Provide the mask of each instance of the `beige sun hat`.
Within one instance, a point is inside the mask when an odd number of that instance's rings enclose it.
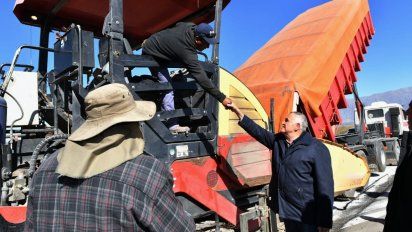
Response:
[[[108,128],[116,124],[124,122],[136,122],[150,120],[154,115],[156,111],[156,106],[154,102],[148,101],[134,101],[133,97],[128,88],[122,84],[115,83],[113,84],[108,84],[90,92],[85,98],[85,109],[87,117],[86,121],[69,137],[69,140],[74,141],[80,141],[89,139],[101,133]]]

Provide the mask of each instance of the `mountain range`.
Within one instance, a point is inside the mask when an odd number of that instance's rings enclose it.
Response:
[[[395,90],[379,93],[374,94],[369,96],[361,97],[361,100],[365,106],[371,105],[372,102],[383,101],[387,103],[397,103],[403,106],[403,110],[408,110],[408,106],[412,99],[412,87],[407,87]],[[344,125],[345,124],[352,124],[354,119],[354,109],[355,107],[353,98],[347,98],[348,104],[348,108],[340,110]]]

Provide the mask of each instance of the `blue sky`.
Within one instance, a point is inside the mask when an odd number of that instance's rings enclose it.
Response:
[[[361,65],[361,72],[358,72],[358,89],[361,96],[366,96],[376,93],[412,86],[411,76],[412,72],[412,13],[412,4],[406,0],[391,1],[387,0],[370,0],[369,2],[376,33],[372,40],[364,61]],[[223,12],[222,21],[220,56],[221,65],[230,71],[234,71],[238,67],[250,56],[286,25],[298,15],[304,11],[327,1],[323,0],[285,0],[281,1],[269,0],[252,1],[248,0],[233,0]],[[5,0],[0,8],[0,27],[4,29],[0,39],[0,63],[10,63],[17,47],[23,44],[31,44],[38,45],[39,29],[20,24],[12,12],[14,0]],[[21,62],[36,65],[37,61],[37,52],[25,50],[21,57]]]

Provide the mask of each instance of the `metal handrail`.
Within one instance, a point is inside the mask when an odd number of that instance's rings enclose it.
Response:
[[[0,89],[0,96],[3,97],[4,97],[5,92],[7,89],[9,83],[12,78],[13,73],[16,66],[17,66],[17,62],[18,58],[20,55],[21,51],[25,48],[37,50],[42,50],[51,52],[55,52],[55,50],[54,49],[41,47],[28,45],[22,45],[24,46],[20,46],[16,51],[9,69],[8,72]]]

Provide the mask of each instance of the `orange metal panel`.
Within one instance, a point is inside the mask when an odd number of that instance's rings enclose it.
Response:
[[[268,113],[270,98],[275,98],[275,129],[279,130],[280,124],[283,119],[292,109],[292,103],[293,92],[297,91],[302,101],[310,122],[313,133],[318,137],[328,138],[334,140],[333,126],[342,122],[338,109],[346,107],[347,103],[343,95],[352,92],[352,84],[356,79],[355,71],[360,71],[359,62],[364,60],[363,55],[371,37],[374,32],[370,17],[368,1],[364,0],[355,1],[349,0],[335,0],[309,10],[298,16],[253,55],[233,73],[253,91]]]
[[[207,156],[173,161],[170,168],[174,178],[174,185],[173,190],[178,195],[186,195],[209,209],[210,209],[229,222],[235,225],[239,224],[239,215],[242,211],[235,202],[226,198],[221,192],[245,189],[251,186],[263,185],[269,183],[271,176],[270,152],[263,146],[259,144],[249,135],[241,134],[235,136],[224,136],[218,138],[219,148],[219,156],[215,157]],[[243,162],[243,165],[233,167],[232,152],[241,152],[242,144],[248,144],[245,148],[244,154],[249,154],[261,150],[261,157],[256,157],[255,162]]]
[[[0,206],[0,214],[7,222],[15,224],[23,223],[26,221],[26,217],[27,207],[25,206]]]
[[[220,216],[229,222],[235,225],[238,223],[238,215],[243,212],[234,204],[218,192],[223,191],[234,188],[231,186],[237,184],[218,169],[218,164],[214,158],[210,157],[204,157],[204,163],[198,164],[191,159],[185,160],[179,160],[172,163],[171,169],[174,179],[174,185],[173,190],[178,195],[187,195],[199,203],[215,212]],[[207,178],[209,173],[213,173],[218,176],[213,186],[209,186]]]

